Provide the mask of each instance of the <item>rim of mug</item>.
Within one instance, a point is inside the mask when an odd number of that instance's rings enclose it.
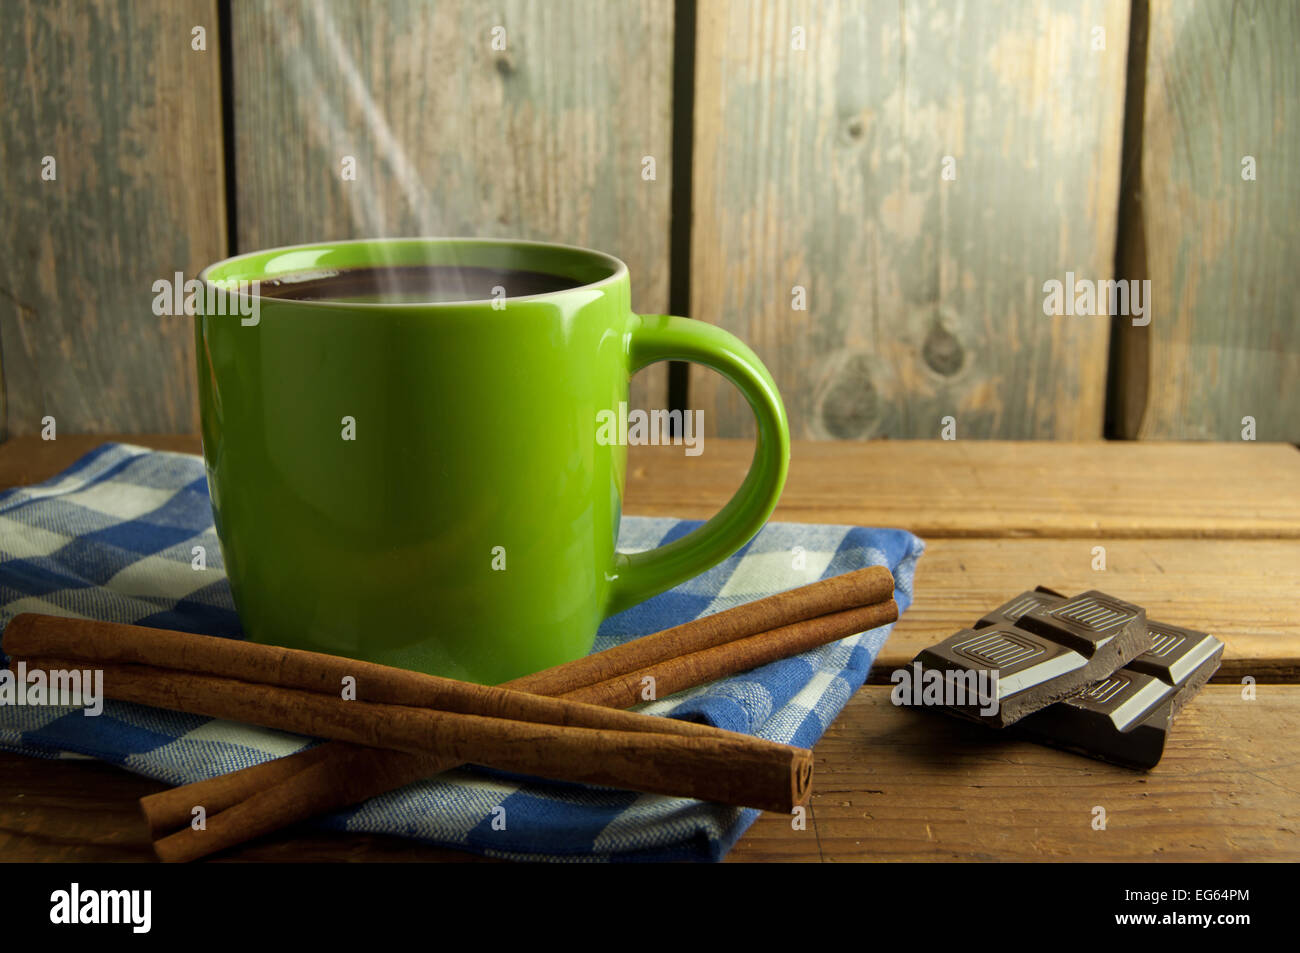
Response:
[[[480,237],[407,236],[399,237],[345,239],[334,241],[318,241],[260,249],[234,255],[212,263],[201,270],[197,276],[202,285],[239,297],[250,297],[286,305],[317,309],[322,307],[352,310],[395,310],[441,308],[462,308],[472,306],[492,305],[497,299],[492,298],[448,301],[384,302],[354,302],[284,298],[267,295],[245,295],[243,289],[232,289],[217,283],[248,281],[255,279],[222,278],[214,279],[209,278],[212,271],[239,261],[260,256],[311,249],[326,249],[351,245],[395,243],[486,245],[558,249],[582,254],[609,266],[612,270],[603,278],[560,290],[507,298],[510,303],[551,299],[575,292],[601,289],[628,277],[628,266],[616,256],[583,246],[538,240]]]

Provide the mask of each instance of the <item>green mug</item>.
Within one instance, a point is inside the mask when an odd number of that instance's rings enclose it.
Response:
[[[205,268],[196,305],[196,344],[203,449],[217,535],[242,627],[256,641],[356,658],[494,685],[589,653],[601,620],[713,567],[751,539],[775,507],[788,470],[789,440],[784,408],[769,373],[750,349],[725,330],[685,318],[631,312],[628,267],[610,255],[565,245],[509,240],[397,239],[330,242],[243,254]],[[758,419],[754,459],[740,489],[718,514],[688,535],[644,553],[616,552],[626,465],[626,446],[597,432],[627,398],[630,375],[653,362],[690,360],[715,369],[740,389]],[[249,284],[359,268],[444,265],[541,273],[563,281],[564,289],[512,299],[424,301],[306,300],[268,296]]]

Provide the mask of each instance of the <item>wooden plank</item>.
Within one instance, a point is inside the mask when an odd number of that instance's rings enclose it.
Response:
[[[1041,583],[1072,592],[1098,587],[1147,606],[1155,618],[1210,630],[1228,643],[1219,680],[1237,680],[1248,674],[1261,681],[1300,680],[1300,617],[1293,602],[1300,589],[1300,545],[1284,527],[1276,539],[1164,538],[1081,532],[1069,539],[1014,536],[947,537],[931,532],[915,579],[916,599],[881,652],[872,679],[882,679],[925,647],[965,625],[1022,589]],[[746,447],[743,441],[714,441],[700,462],[724,450],[731,466],[707,482],[691,477],[700,465],[676,468],[661,450],[632,449],[630,476],[636,483],[628,511],[656,515],[706,515],[720,506],[743,468]],[[818,518],[816,509],[809,513],[809,491],[821,482],[883,472],[883,463],[871,453],[873,447],[897,452],[891,465],[918,476],[942,471],[924,456],[934,445],[913,441],[905,444],[803,444],[796,447],[796,461],[812,448],[823,451],[809,467],[798,466],[777,518]],[[69,436],[53,442],[24,437],[0,446],[0,488],[38,482],[61,471],[104,439],[119,439],[178,452],[200,453],[198,437],[178,435]],[[1104,469],[1124,476],[1122,458],[1135,457],[1130,469],[1168,477],[1201,470],[1229,447],[1107,444],[1120,452]],[[1277,470],[1261,489],[1265,494],[1300,485],[1300,454],[1289,448],[1258,445],[1233,449],[1243,460],[1270,458]],[[903,520],[882,518],[882,509],[892,505],[886,489],[877,510],[833,512],[829,521],[907,525]],[[690,503],[673,506],[646,501],[646,495],[664,485],[677,488]],[[1092,570],[1096,545],[1105,545],[1105,571]],[[960,490],[969,501],[981,487],[974,482]],[[1178,450],[1202,451],[1207,459],[1189,459]],[[1191,512],[1205,513],[1204,500],[1185,506]],[[1231,470],[1216,471],[1231,485]],[[1049,447],[1068,455],[1067,444]],[[978,466],[960,468],[970,478]],[[1170,504],[1178,505],[1177,491],[1171,492]]]
[[[1109,323],[1106,318],[1045,317],[1043,283],[1072,271],[1091,280],[1108,279],[1113,269],[1129,4],[1123,0],[983,3],[956,7],[938,0],[901,4],[888,0],[749,3],[745,0],[706,0],[699,7],[694,162],[693,313],[736,332],[767,362],[784,396],[795,436],[808,438],[933,437],[950,414],[964,436],[1094,438],[1102,432]],[[691,406],[703,408],[709,432],[729,436],[753,434],[751,415],[741,399],[717,375],[696,369],[691,379]],[[807,310],[795,310],[794,287],[807,290]],[[1094,26],[1104,29],[1105,50],[1093,51]],[[806,50],[793,49],[795,27],[805,30]],[[955,179],[944,180],[945,156],[955,160]]]
[[[1017,494],[1049,507],[1071,492],[1103,514],[1091,536],[1078,521],[1074,539],[1013,538],[1017,523],[1002,519],[997,540],[935,536],[918,574],[918,601],[884,650],[882,661],[908,654],[904,646],[980,614],[991,603],[1036,580],[1076,589],[1098,584],[1135,593],[1172,622],[1217,618],[1230,655],[1260,669],[1295,640],[1296,619],[1282,599],[1296,591],[1294,523],[1300,455],[1291,447],[1263,445],[918,443],[800,443],[782,516],[840,514],[843,521],[906,524],[926,507],[908,500],[955,495],[971,510],[1004,508]],[[1297,859],[1297,746],[1300,742],[1300,686],[1260,684],[1256,701],[1244,701],[1235,685],[1211,685],[1180,715],[1163,762],[1144,775],[1024,743],[992,738],[977,727],[893,708],[885,686],[859,692],[817,747],[817,776],[808,831],[792,831],[789,818],[765,814],[731,853],[731,860],[1006,859],[1172,860]],[[51,763],[0,752],[0,855],[13,859],[137,860],[147,858],[134,801],[159,785],[100,765]],[[712,441],[689,468],[681,455],[633,447],[630,474],[643,499],[628,508],[660,515],[709,515],[739,483],[750,449],[745,441]],[[291,831],[231,853],[227,860],[462,860],[458,855],[384,838]],[[1133,512],[1104,509],[1124,492],[1141,494],[1132,509],[1164,509],[1153,530],[1181,507],[1185,523],[1218,513],[1227,499],[1238,500],[1243,527],[1259,531],[1263,502],[1273,499],[1273,540],[1170,540],[1101,533],[1108,524],[1134,524]],[[0,445],[0,487],[46,478],[103,439],[81,435],[49,443],[25,437]],[[138,443],[197,451],[197,438],[135,438]],[[1092,540],[1107,545],[1107,573],[1091,572]],[[1108,831],[1091,830],[1092,808],[1099,803],[1109,812]],[[644,498],[672,486],[677,504]],[[859,491],[836,504],[833,497],[856,485]],[[1235,517],[1227,511],[1218,516],[1225,529]]]
[[[198,422],[193,369],[193,329],[189,317],[153,315],[154,281],[191,275],[226,252],[217,12],[215,0],[143,0],[137,4],[22,1],[0,5],[0,102],[4,102],[6,134],[0,138],[0,163],[8,179],[0,194],[0,232],[6,252],[0,264],[0,345],[6,413],[0,423],[0,435],[39,433],[45,416],[54,416],[59,433],[84,431],[194,431]],[[206,51],[191,49],[193,27],[206,28]],[[53,156],[55,179],[42,180],[43,157]]]
[[[805,831],[792,831],[790,818],[764,814],[728,856],[731,861],[809,860],[1112,861],[1300,861],[1300,686],[1262,686],[1255,701],[1244,701],[1238,688],[1210,685],[1188,705],[1174,723],[1161,764],[1144,774],[1026,742],[1005,740],[977,725],[894,707],[887,688],[868,687],[859,692],[817,746],[811,823]],[[1095,806],[1106,809],[1106,830],[1092,829]]]
[[[1123,415],[1124,435],[1161,439],[1241,440],[1244,416],[1254,417],[1256,439],[1300,441],[1300,332],[1295,303],[1300,294],[1300,231],[1300,186],[1294,171],[1300,164],[1300,66],[1294,52],[1300,41],[1300,9],[1289,3],[1240,4],[1223,0],[1150,0],[1140,194],[1132,227],[1140,233],[1123,263],[1132,277],[1150,278],[1153,307],[1150,326],[1124,329],[1118,341],[1129,378],[1123,382],[1135,405]],[[1245,157],[1254,160],[1254,180],[1243,179]]]
[[[136,799],[162,790],[167,786],[94,760],[53,761],[0,751],[0,856],[12,861],[146,861],[152,857],[148,835]]]
[[[339,238],[405,235],[457,235],[547,240],[598,248],[623,258],[632,273],[633,309],[658,314],[668,307],[673,21],[671,0],[529,2],[512,0],[490,6],[464,1],[432,3],[394,0],[381,6],[284,1],[233,5],[238,185],[238,240],[241,250]],[[632,406],[667,407],[667,371],[663,364],[638,375],[633,387]],[[344,155],[356,159],[356,180],[341,179]],[[492,49],[495,27],[505,27],[505,51]],[[655,159],[655,179],[641,177],[646,155]]]
[[[1134,772],[1025,742],[1004,740],[983,729],[934,715],[896,709],[885,687],[868,687],[857,693],[818,745],[809,826],[793,831],[788,817],[765,813],[728,855],[729,861],[988,860],[1300,860],[1300,809],[1293,793],[1300,782],[1300,686],[1260,686],[1255,702],[1242,701],[1237,687],[1213,685],[1193,700],[1176,721],[1162,763],[1149,773]],[[93,762],[49,762],[0,751],[0,855],[9,860],[115,861],[149,859],[135,799],[161,789],[160,784]],[[390,838],[297,830],[231,851],[221,860],[451,861],[477,858]],[[1108,813],[1107,831],[1092,831],[1092,808],[1100,804]]]
[[[1238,682],[1247,674],[1261,682],[1300,681],[1300,616],[1295,599],[1300,590],[1300,544],[1293,540],[1099,539],[932,539],[914,577],[916,601],[904,615],[878,657],[871,680],[887,683],[889,673],[908,663],[922,649],[952,634],[1019,592],[1041,583],[1071,594],[1096,587],[1146,607],[1150,618],[1209,631],[1226,642],[1224,659],[1216,680]],[[1105,571],[1093,571],[1093,546],[1105,545]]]
[[[1283,444],[1176,444],[954,441],[797,442],[792,449],[789,480],[774,518],[789,521],[905,527],[923,537],[1030,537],[1098,539],[1111,536],[1185,538],[1300,538],[1300,451]],[[688,459],[679,447],[631,448],[626,511],[648,515],[706,518],[716,512],[742,481],[752,453],[752,443],[730,440],[705,440],[702,455]]]
[[[1282,444],[1071,443],[966,441],[846,442],[801,441],[793,447],[790,475],[775,520],[904,527],[926,538],[1034,538],[1102,541],[1108,539],[1300,539],[1300,451]],[[753,447],[745,440],[705,440],[700,457],[686,457],[680,447],[630,447],[625,510],[631,514],[703,519],[717,512],[743,480]],[[21,438],[0,446],[0,488],[48,477],[109,437],[69,435],[51,446],[36,438]],[[164,448],[199,452],[198,439],[170,438]],[[140,435],[120,438],[156,447],[156,436]]]

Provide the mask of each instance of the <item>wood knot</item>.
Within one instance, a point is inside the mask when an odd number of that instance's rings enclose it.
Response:
[[[936,317],[922,346],[922,356],[926,364],[935,372],[943,376],[949,377],[959,373],[964,363],[964,350],[956,336],[946,329],[938,317]]]
[[[854,354],[849,357],[835,374],[825,392],[821,402],[821,421],[826,430],[835,439],[852,439],[870,436],[877,426],[880,412],[880,401],[871,377],[870,362],[866,354]]]

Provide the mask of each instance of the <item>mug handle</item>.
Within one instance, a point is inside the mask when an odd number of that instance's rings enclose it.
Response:
[[[756,415],[757,439],[749,471],[737,492],[715,516],[684,537],[643,553],[616,553],[606,614],[612,615],[696,576],[736,552],[758,532],[774,509],[785,482],[789,460],[789,435],[784,406],[769,372],[750,348],[726,330],[700,321],[669,315],[633,315],[629,338],[630,374],[659,361],[676,360],[696,362],[719,372],[740,390]]]

